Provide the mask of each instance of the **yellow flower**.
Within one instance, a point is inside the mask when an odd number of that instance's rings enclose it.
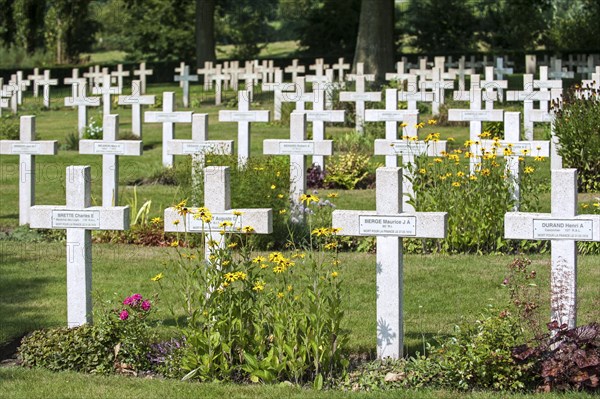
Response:
[[[292,259],[294,259],[298,258],[303,259],[305,258],[305,254],[303,253],[301,253],[297,252],[292,255]]]
[[[252,263],[260,263],[265,261],[266,259],[266,258],[262,256],[258,256],[252,259]]]
[[[151,218],[151,223],[155,224],[159,224],[162,220],[160,217],[156,217],[152,219]]]
[[[178,247],[179,245],[179,241],[177,240],[173,241],[172,241],[170,245],[172,247]]]
[[[420,174],[425,175],[427,172],[425,168],[420,168],[419,171]]]
[[[340,232],[341,232],[342,229],[338,227],[339,228],[333,227],[329,228],[330,235],[331,234],[335,235]]]
[[[513,154],[512,149],[508,148],[505,148],[503,151],[503,155],[505,156],[509,156]]]
[[[407,123],[403,122],[400,124],[401,129],[402,128],[406,127],[409,125]]]
[[[174,225],[178,225],[180,222],[180,220],[178,219],[174,220],[173,223]]]
[[[281,252],[273,252],[269,254],[268,259],[271,262],[278,262],[285,259],[285,258]]]
[[[224,221],[219,224],[219,228],[229,227],[233,226],[233,223],[230,221]]]
[[[538,156],[534,157],[534,160],[540,162],[544,161],[545,159],[545,157],[541,156]]]
[[[334,278],[338,277],[338,275],[339,275],[337,271],[335,271],[331,273],[331,277]]]
[[[231,243],[226,246],[229,248],[236,248],[238,244],[235,242]]]
[[[184,199],[174,206],[175,209],[179,215],[184,216],[189,212],[188,208],[186,207],[187,201],[188,200]]]
[[[207,245],[211,248],[217,247],[219,244],[216,240],[212,239],[208,241]]]
[[[332,262],[332,265],[335,267],[340,266],[338,265],[342,262],[338,259],[334,259]]]
[[[453,181],[455,182],[452,182],[452,186],[455,187],[460,187],[461,185],[461,183],[457,181]]]
[[[224,279],[228,282],[232,282],[236,281],[236,278],[234,274],[230,272],[229,272],[224,275]]]
[[[278,193],[277,198],[281,199],[285,197],[284,196],[283,194],[279,194]]]
[[[280,211],[279,209],[279,214],[286,214],[287,212],[287,210],[285,209],[281,209]]]
[[[429,119],[427,123],[429,124],[427,125],[433,125],[437,124],[437,120],[433,119]]]
[[[533,167],[529,166],[528,166],[524,168],[524,173],[529,174],[533,173],[536,170]]]
[[[199,208],[198,208],[194,215],[194,219],[200,219],[205,223],[209,223],[212,219],[212,215],[210,211],[205,207],[201,207]]]
[[[240,216],[244,213],[238,210],[234,210],[233,213],[234,216]]]
[[[255,232],[255,229],[251,226],[244,226],[243,228],[243,232],[246,233],[251,233]]]
[[[245,272],[239,271],[235,273],[236,278],[240,280],[245,281],[247,277],[247,274]]]
[[[311,202],[315,202],[317,203],[319,202],[319,198],[315,195],[311,194],[302,194],[300,198],[301,202],[306,203],[307,207]]]
[[[160,273],[155,276],[151,278],[151,281],[153,281],[157,282],[163,278],[163,274],[162,272]]]
[[[461,171],[459,171],[456,173],[457,177],[464,177],[465,175],[465,173]]]
[[[292,285],[288,285],[287,287],[287,291],[290,292],[293,290],[293,286]]]
[[[286,268],[285,265],[281,264],[279,264],[273,267],[273,272],[276,274],[280,274],[284,272],[285,272]]]
[[[488,131],[485,131],[479,135],[480,138],[484,138],[492,136],[490,135],[492,134]]]
[[[470,175],[469,178],[470,180],[475,181],[477,180],[477,176],[473,175]]]
[[[282,292],[278,292],[277,297],[279,299],[285,298],[284,297],[284,293]]]
[[[276,189],[276,185],[274,184],[271,185],[271,190],[272,190]]]
[[[589,204],[583,203],[585,204],[581,204],[581,206],[584,210],[585,209],[589,207]]]
[[[257,292],[262,292],[264,289],[266,284],[264,281],[258,280],[254,283],[252,290],[256,291]]]
[[[484,176],[489,176],[491,172],[490,169],[486,168],[485,168],[481,170],[481,174]]]
[[[416,123],[415,128],[419,129],[424,127],[424,123],[422,122],[421,122],[417,124]]]
[[[434,158],[434,162],[439,163],[443,162],[442,161],[442,159],[440,158]]]
[[[327,198],[337,198],[339,196],[337,192],[334,192],[327,194]]]
[[[317,228],[312,230],[311,234],[316,236],[318,237],[322,236],[326,236],[330,233],[329,232],[327,228],[320,227],[322,228]]]
[[[327,250],[332,250],[336,248],[337,248],[337,242],[334,241],[334,242],[329,243],[324,245],[324,248]]]
[[[266,263],[261,263],[260,266],[261,269],[265,269],[269,267],[270,266]]]

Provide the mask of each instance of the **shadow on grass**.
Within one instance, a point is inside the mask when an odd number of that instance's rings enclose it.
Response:
[[[404,345],[404,357],[413,357],[417,355],[417,352],[420,355],[427,354],[427,344],[436,345],[440,342],[446,340],[450,336],[449,334],[431,333],[406,333],[405,336],[405,342],[411,342],[411,345]]]

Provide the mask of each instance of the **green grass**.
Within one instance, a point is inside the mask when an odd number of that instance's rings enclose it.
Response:
[[[422,351],[424,341],[448,334],[463,317],[474,319],[488,304],[503,304],[507,296],[500,285],[511,256],[431,256],[405,255],[405,341],[407,354]],[[21,243],[0,241],[0,345],[35,329],[63,326],[66,321],[65,243]],[[320,393],[279,386],[268,387],[178,383],[174,381],[149,381],[119,377],[99,377],[65,373],[52,374],[41,370],[0,369],[0,379],[4,382],[0,397],[114,397],[126,392],[145,397],[214,397],[226,395],[233,397],[363,397],[356,394]],[[138,291],[148,296],[158,288],[149,279],[162,270],[171,253],[171,249],[102,244],[94,244],[93,288],[104,300],[116,293],[121,297]],[[351,332],[350,347],[353,352],[373,354],[375,350],[375,255],[353,253],[342,255],[343,275],[347,285],[344,305],[347,311],[346,326]],[[81,155],[74,151],[60,151],[57,156],[37,157],[36,203],[41,204],[65,204],[64,173],[67,165],[92,165],[94,201],[99,202],[101,184],[100,167],[101,157]],[[121,204],[126,204],[134,193],[131,184],[161,172],[161,124],[144,124],[144,153],[142,157],[120,157]],[[21,114],[37,114],[37,135],[40,140],[55,139],[64,144],[66,135],[75,131],[77,123],[77,111],[61,107],[62,98],[70,93],[67,89],[52,91],[52,112],[41,110],[38,100],[27,97]],[[579,323],[598,320],[598,288],[600,281],[599,256],[581,256],[578,262]],[[14,228],[18,223],[18,156],[0,156],[0,228]],[[233,123],[219,123],[213,95],[194,85],[191,96],[201,102],[191,110],[210,114],[210,139],[236,139],[237,126]],[[153,200],[152,216],[160,216],[163,208],[181,199],[184,189],[174,186],[142,184],[136,188],[139,204],[149,199]],[[267,123],[252,126],[252,156],[261,155],[263,138],[288,138],[289,129],[284,123]],[[337,209],[375,209],[374,190],[339,191]],[[447,398],[458,396],[453,391],[424,391],[374,395],[368,397]],[[442,138],[453,137],[460,143],[468,138],[468,127],[441,126],[424,130],[441,132]],[[544,293],[548,293],[549,255],[534,256],[534,264],[540,275]],[[272,109],[272,95],[257,93],[252,109]],[[119,115],[121,132],[130,132],[130,108],[113,109]],[[173,85],[150,85],[149,93],[159,95],[166,90],[175,90],[181,111],[181,89]],[[175,131],[178,138],[191,138],[190,125],[180,124]],[[159,304],[158,319],[172,325],[172,316]],[[333,138],[353,129],[329,126],[327,131]],[[163,292],[161,302],[165,304],[175,299],[176,293]],[[535,173],[549,178],[549,161]],[[225,92],[224,103],[235,98],[235,92]],[[482,393],[471,396],[481,398],[504,396]],[[549,192],[541,194],[547,211]],[[163,325],[161,331],[168,335],[171,330]],[[581,199],[590,200],[595,194],[587,194]],[[90,114],[100,119],[99,109]],[[382,162],[382,157],[373,157],[373,162]],[[535,135],[541,137],[544,131],[538,130]]]
[[[265,46],[258,55],[257,58],[291,58],[300,46],[298,41],[289,40],[291,41],[280,41],[260,44]],[[234,49],[234,45],[217,45],[216,48],[217,59],[227,59],[231,58],[231,54]]]

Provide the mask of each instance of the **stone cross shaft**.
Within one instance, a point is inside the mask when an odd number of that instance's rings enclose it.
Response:
[[[365,75],[363,63],[357,63],[357,74],[352,75],[348,75],[348,79],[356,81],[354,92],[344,91],[339,93],[340,101],[355,102],[355,128],[358,133],[364,133],[365,109],[365,102],[377,102],[381,101],[381,92],[366,92],[366,80],[374,80],[374,75]]]
[[[76,327],[86,323],[92,322],[92,251],[91,230],[125,230],[129,228],[130,210],[128,206],[116,207],[103,207],[91,206],[91,168],[87,166],[69,166],[66,172],[66,206],[38,205],[31,207],[31,227],[49,229],[67,229],[67,309],[68,327]]]
[[[142,95],[146,93],[146,77],[152,75],[153,75],[153,70],[147,69],[146,68],[146,64],[147,63],[143,62],[140,65],[139,70],[134,70],[133,75],[135,76],[139,76],[140,83],[140,94],[143,94]]]
[[[41,79],[35,80],[34,85],[43,86],[43,104],[45,108],[50,108],[50,86],[54,86],[58,85],[58,79],[50,79],[50,70],[44,70],[44,77]]]
[[[216,241],[221,249],[225,246],[220,232],[231,233],[243,233],[270,234],[272,230],[272,210],[267,208],[249,209],[232,209],[231,204],[230,171],[229,167],[204,167],[204,206],[213,216],[209,223],[204,222],[197,214],[199,208],[188,208],[188,213],[181,215],[174,206],[164,210],[164,228],[166,232],[189,233],[205,233],[206,258],[208,261],[211,251],[210,241]]]
[[[162,123],[163,127],[162,141],[163,145],[162,149],[163,153],[163,166],[168,167],[173,167],[173,155],[168,154],[166,143],[170,140],[174,139],[175,129],[175,123],[192,123],[192,111],[184,111],[176,112],[174,111],[175,99],[175,92],[163,92],[163,111],[156,112],[154,111],[146,111],[144,114],[144,121],[147,123]]]
[[[155,102],[155,95],[140,95],[140,90],[141,82],[138,80],[132,80],[132,91],[131,95],[120,95],[118,98],[118,105],[131,105],[132,109],[132,114],[131,118],[132,126],[132,134],[142,139],[142,105],[153,105]]]
[[[238,91],[238,111],[223,110],[219,111],[219,122],[238,122],[238,128],[237,144],[238,148],[238,163],[241,165],[245,164],[250,155],[251,141],[251,123],[258,122],[270,122],[270,112],[267,110],[250,110],[250,93],[247,91]]]
[[[85,81],[81,82],[73,82],[74,89],[73,92],[78,94],[72,97],[68,97],[64,99],[64,105],[70,107],[77,107],[78,111],[78,128],[79,138],[82,138],[88,123],[87,111],[87,107],[96,106],[100,106],[100,97],[88,97],[85,92]],[[80,86],[81,83],[83,87]]]
[[[572,328],[576,326],[577,311],[577,241],[600,241],[600,215],[577,215],[577,169],[556,169],[551,171],[552,175],[551,198],[551,213],[532,213],[512,212],[505,214],[505,238],[521,240],[551,240],[551,320]]]
[[[121,93],[123,90],[123,77],[127,77],[131,76],[129,71],[125,71],[124,72],[122,63],[117,65],[117,70],[110,73],[111,77],[116,77],[117,81],[118,92]]]
[[[380,359],[388,357],[399,359],[403,356],[403,260],[402,237],[423,238],[445,238],[447,227],[447,212],[428,212],[404,213],[402,207],[402,169],[392,167],[380,167],[376,173],[376,211],[360,211],[334,210],[332,217],[332,227],[341,229],[339,235],[352,236],[377,236],[376,270],[377,296],[377,354]]]
[[[98,95],[102,95],[103,111],[103,115],[109,115],[111,110],[111,95],[116,95],[121,93],[118,87],[111,87],[111,75],[104,75],[102,78],[102,87],[96,87],[96,86],[92,88],[92,94]]]
[[[35,81],[39,80],[45,77],[44,76],[44,75],[39,73],[39,68],[34,68],[32,74],[27,76],[27,79],[31,80],[33,84],[33,95],[36,99],[38,97],[39,93],[38,89],[38,85],[35,84]]]
[[[293,59],[292,61],[292,65],[287,66],[284,70],[286,73],[290,73],[292,78],[291,81],[295,82],[298,76],[298,74],[304,74],[305,72],[305,68],[303,65],[299,65],[299,60],[297,59]]]
[[[184,108],[188,108],[190,103],[190,82],[194,82],[198,81],[198,75],[190,75],[189,66],[185,66],[182,71],[180,75],[174,75],[174,81],[182,83],[183,93],[183,104]]]
[[[454,81],[444,80],[442,76],[442,68],[433,68],[432,73],[431,80],[424,80],[420,82],[420,87],[426,89],[432,90],[434,94],[434,100],[432,103],[432,115],[439,115],[439,108],[441,104],[444,104],[445,100],[445,90],[452,90],[454,86]]]
[[[35,205],[35,184],[36,180],[35,155],[57,155],[58,143],[56,140],[48,141],[36,141],[35,116],[21,116],[20,121],[20,140],[0,140],[0,155],[6,156],[11,155],[19,155],[19,225],[29,224],[31,220],[30,213],[30,207]]]
[[[80,154],[102,155],[102,206],[107,207],[118,204],[119,156],[142,156],[143,145],[141,140],[118,140],[118,131],[119,115],[105,115],[103,118],[103,136],[102,140],[80,140],[79,145],[79,150]]]
[[[269,155],[286,155],[290,156],[290,198],[293,205],[293,216],[300,220],[302,216],[300,196],[306,192],[306,157],[313,155],[328,156],[332,155],[333,147],[333,142],[330,140],[316,140],[308,141],[306,135],[306,113],[295,111],[290,114],[290,140],[282,140],[268,139],[263,141],[263,153]]]

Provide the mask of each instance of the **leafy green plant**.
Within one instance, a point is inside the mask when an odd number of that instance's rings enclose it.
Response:
[[[374,182],[374,170],[376,167],[370,165],[371,156],[369,155],[351,152],[346,154],[336,155],[330,158],[326,168],[324,183],[325,187],[330,188],[351,189],[362,188],[366,188]]]
[[[100,307],[95,324],[87,324],[74,328],[60,328],[36,331],[24,338],[19,349],[19,356],[25,366],[32,367],[42,367],[55,371],[69,370],[98,373],[123,372],[135,372],[139,370],[145,370],[149,367],[147,355],[152,336],[147,320],[153,310],[153,304],[138,293],[128,297],[119,306],[108,301],[108,308]]]
[[[91,116],[90,120],[83,133],[83,138],[86,139],[98,140],[102,140],[103,134],[103,128],[101,123],[92,117]]]
[[[0,117],[0,139],[5,140],[19,140],[19,119],[12,115],[4,115]]]
[[[164,279],[163,286],[181,293],[180,305],[187,316],[187,325],[181,331],[186,338],[182,360],[184,379],[217,380],[249,380],[255,382],[291,381],[297,383],[312,381],[317,388],[322,387],[325,379],[343,373],[348,364],[344,356],[348,334],[340,328],[343,315],[341,307],[342,280],[337,251],[336,230],[324,227],[313,229],[310,244],[319,247],[318,251],[305,253],[295,248],[288,256],[280,252],[273,252],[267,256],[251,256],[248,237],[241,232],[252,232],[252,226],[240,226],[240,233],[223,234],[218,241],[210,240],[206,245],[194,250],[176,245],[178,257],[168,267],[164,274],[173,277]],[[193,216],[203,221],[207,231],[217,232],[235,226],[236,222],[223,222],[218,226],[211,226],[212,215],[207,208],[199,208]],[[314,195],[304,195],[306,206],[314,206],[318,201]],[[178,208],[184,222],[186,213],[191,211],[181,202]],[[187,242],[184,235],[179,242]],[[206,250],[210,256],[204,261]],[[310,213],[308,225],[312,227]]]
[[[72,133],[68,133],[65,137],[65,142],[61,144],[61,150],[66,151],[78,151],[79,147],[79,140],[80,140],[78,132],[70,132]]]
[[[600,99],[597,90],[587,87],[574,86],[567,91],[561,101],[552,103],[556,115],[555,122],[555,134],[559,141],[558,153],[563,158],[563,167],[578,168],[578,185],[580,190],[586,192],[595,192],[600,190],[600,128]]]

